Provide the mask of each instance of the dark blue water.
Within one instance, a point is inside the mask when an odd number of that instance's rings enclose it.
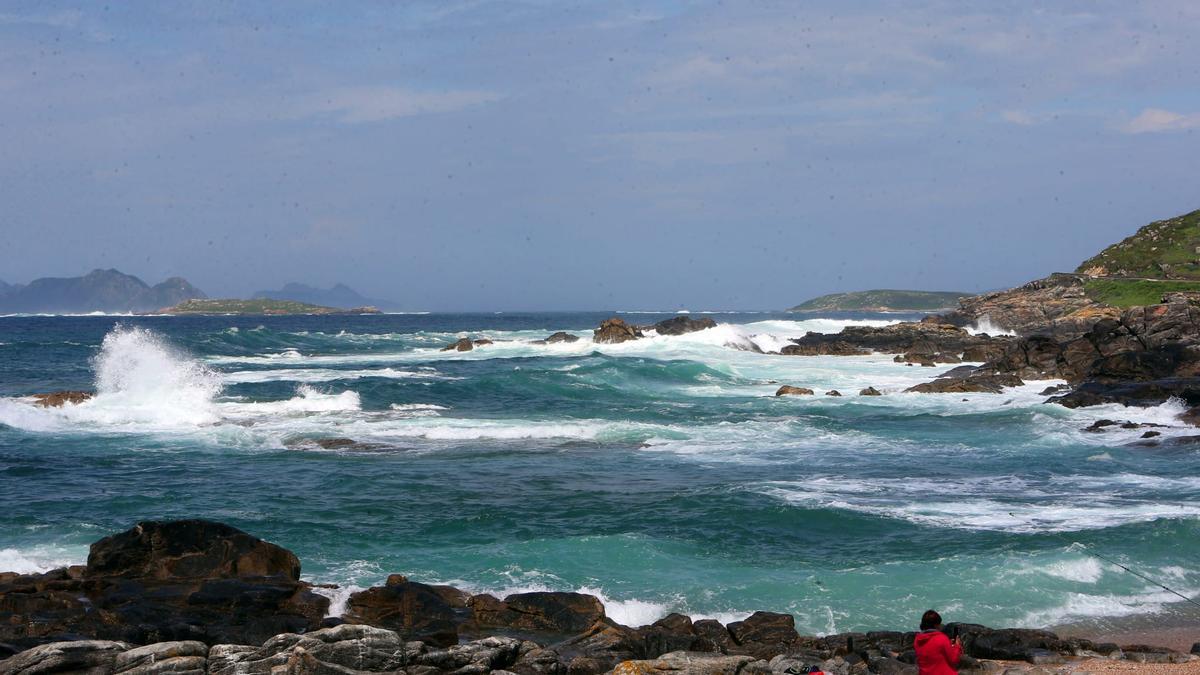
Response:
[[[326,317],[0,317],[0,568],[32,570],[84,559],[87,543],[144,518],[198,517],[220,519],[296,551],[310,579],[366,587],[394,572],[478,590],[583,589],[602,595],[616,619],[639,624],[674,610],[729,620],[756,608],[790,612],[811,633],[906,625],[931,605],[953,618],[995,624],[1046,625],[1083,618],[1180,611],[1166,592],[1088,555],[1089,549],[1124,562],[1188,594],[1200,588],[1200,455],[1193,449],[1129,448],[1142,430],[1092,434],[1080,430],[1102,416],[1173,423],[1177,408],[1068,410],[1042,404],[1043,381],[999,395],[921,395],[900,392],[937,371],[894,364],[890,357],[786,357],[764,354],[808,330],[832,331],[852,320],[894,321],[896,317],[721,314],[716,330],[616,345],[591,344],[591,329],[609,315],[596,313]],[[24,396],[59,389],[97,390],[94,401],[58,410],[36,409]],[[440,348],[463,336],[496,340],[470,352],[441,352]],[[568,346],[531,344],[559,329],[585,337]],[[780,383],[812,387],[815,397],[773,397]],[[882,398],[856,396],[865,385],[886,391]],[[626,315],[645,324],[666,315]],[[819,395],[835,387],[846,397]]]

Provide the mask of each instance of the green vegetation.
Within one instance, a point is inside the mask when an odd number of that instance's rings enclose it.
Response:
[[[373,308],[358,308],[347,310],[287,300],[259,299],[244,300],[240,299],[191,299],[157,312],[163,314],[258,314],[271,315],[294,314],[348,314],[379,313]]]
[[[1174,292],[1200,292],[1200,281],[1128,279],[1104,278],[1102,279],[1087,279],[1084,284],[1086,294],[1092,300],[1124,309],[1129,307],[1159,304],[1164,294]]]
[[[788,310],[792,312],[815,311],[929,311],[955,307],[960,299],[974,294],[959,292],[939,292],[883,289],[832,294],[811,299]]]
[[[1077,269],[1078,273],[1102,277],[1136,277],[1158,279],[1200,280],[1200,210],[1170,219],[1151,223],[1141,228],[1133,235],[1105,249],[1097,255],[1083,262]]]

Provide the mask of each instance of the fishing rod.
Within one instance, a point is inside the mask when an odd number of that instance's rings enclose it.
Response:
[[[1157,586],[1193,605],[1200,607],[1200,603],[1189,597],[1123,564],[1100,554],[1092,551],[1084,544],[1080,542],[1073,542],[1073,546],[1078,547],[1086,554],[1118,567],[1127,572],[1147,582]]]

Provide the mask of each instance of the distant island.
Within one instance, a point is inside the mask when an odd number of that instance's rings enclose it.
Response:
[[[387,310],[399,309],[396,303],[386,300],[366,297],[341,282],[327,289],[323,289],[296,282],[289,282],[279,290],[267,290],[255,292],[252,298],[257,299],[288,300],[315,305],[331,307],[375,307]]]
[[[793,312],[838,311],[934,311],[955,307],[961,298],[973,295],[964,292],[927,291],[880,289],[863,291],[829,294],[810,299],[786,311]]]
[[[187,300],[208,297],[182,277],[173,277],[153,286],[148,285],[138,277],[121,273],[114,269],[97,269],[81,277],[50,277],[38,278],[26,285],[0,283],[0,313],[37,313],[148,312]]]
[[[289,315],[293,314],[334,315],[380,314],[380,310],[370,306],[357,307],[346,309],[311,304],[288,300],[280,300],[258,298],[249,300],[239,299],[192,299],[158,310],[154,314],[179,315],[231,314],[262,315]]]

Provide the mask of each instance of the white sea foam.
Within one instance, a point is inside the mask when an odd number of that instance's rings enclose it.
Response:
[[[28,548],[6,548],[0,549],[0,571],[15,572],[21,574],[29,574],[42,573],[54,569],[77,564],[82,564],[87,558],[87,547],[72,548],[53,545],[39,545]]]
[[[348,370],[309,368],[234,371],[221,374],[225,384],[275,382],[297,382],[312,383],[369,378],[400,379],[460,379],[446,377],[433,370],[407,369],[385,368]]]

